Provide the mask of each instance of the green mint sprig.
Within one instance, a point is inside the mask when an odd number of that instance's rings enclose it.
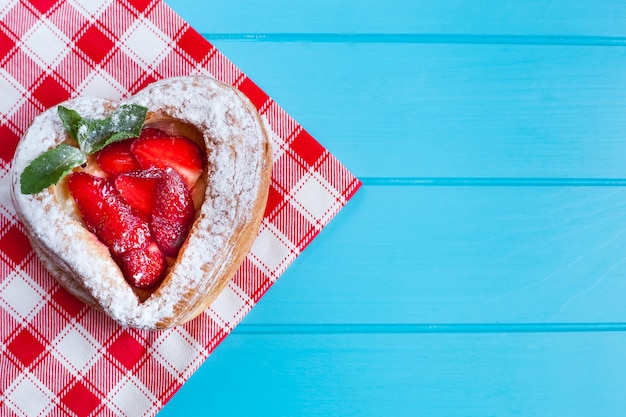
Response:
[[[85,163],[88,155],[95,153],[111,143],[139,136],[147,114],[148,109],[138,105],[131,104],[119,106],[109,117],[102,119],[95,119],[82,117],[75,111],[58,105],[58,114],[69,136],[78,143],[78,148],[64,143],[43,153],[36,158],[25,168],[20,177],[21,193],[26,194],[35,194],[56,183],[75,168]]]

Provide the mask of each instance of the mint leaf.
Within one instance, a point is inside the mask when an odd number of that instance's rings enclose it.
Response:
[[[26,167],[20,177],[22,194],[34,194],[54,184],[76,167],[85,163],[88,155],[95,153],[111,143],[134,137],[139,137],[147,114],[148,109],[142,106],[131,104],[119,106],[109,117],[102,119],[83,118],[76,111],[58,105],[57,112],[69,136],[78,142],[79,148],[63,143],[39,156]]]
[[[55,184],[64,176],[74,168],[86,162],[86,155],[78,148],[65,144],[60,145],[40,155],[25,168],[20,177],[21,192],[24,194],[33,194],[43,190],[51,185]]]
[[[104,145],[105,146],[111,143],[134,137],[139,137],[147,116],[148,108],[132,104],[130,105],[122,105],[109,117],[111,126],[110,127],[114,134],[107,139]]]
[[[62,106],[58,106],[57,111],[58,115],[62,121],[64,127],[72,139],[77,140],[77,132],[79,124],[82,119],[78,112],[75,111]]]
[[[103,123],[104,119],[99,120],[86,118],[82,118],[77,124],[76,129],[77,135],[76,139],[80,148],[87,154],[95,153],[97,151],[94,145],[100,141],[107,139],[110,134],[104,129],[107,123]]]
[[[96,119],[82,118],[76,125],[77,140],[80,147],[85,153],[90,154],[97,152],[107,145],[114,142],[134,137],[138,137],[144,124],[148,109],[138,105],[122,105],[117,109],[108,117],[104,119]]]

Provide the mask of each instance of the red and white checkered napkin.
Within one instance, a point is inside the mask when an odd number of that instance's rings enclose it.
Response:
[[[0,0],[0,389],[0,416],[153,416],[201,364],[315,236],[345,204],[361,183],[235,66],[160,0],[30,0]],[[129,96],[154,80],[172,75],[207,73],[244,91],[274,129],[274,172],[265,219],[249,256],[230,284],[205,313],[187,325],[161,332],[137,331],[121,327],[97,311],[83,305],[63,290],[47,273],[31,250],[9,198],[9,170],[16,143],[36,114],[65,99],[87,95],[116,98]]]

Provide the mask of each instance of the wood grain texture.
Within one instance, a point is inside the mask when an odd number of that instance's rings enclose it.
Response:
[[[626,32],[626,5],[618,1],[604,0],[590,2],[583,0],[535,0],[524,2],[489,0],[468,1],[448,0],[437,1],[387,0],[347,1],[319,0],[295,3],[289,0],[276,0],[261,2],[250,0],[240,0],[236,2],[167,0],[167,3],[202,33],[252,33],[256,34],[273,33],[418,33],[536,35],[583,36],[624,36]]]
[[[620,156],[626,154],[626,143],[623,139],[626,123],[622,115],[626,110],[626,60],[620,47],[509,45],[356,44],[238,43],[221,41],[215,44],[254,79],[261,83],[272,97],[360,177],[430,177],[626,177],[626,167]]]
[[[246,323],[429,323],[620,322],[626,318],[626,306],[620,301],[626,291],[626,189],[619,187],[372,187],[366,186],[342,212],[276,284],[248,316]]]
[[[491,416],[620,416],[624,414],[626,309],[626,173],[626,3],[614,1],[406,1],[265,1],[210,2],[167,0],[170,5],[245,72],[363,181],[364,187],[296,261],[159,415],[357,416]]]
[[[624,360],[624,335],[616,333],[522,334],[358,335],[230,335],[164,410],[163,415],[178,415],[175,410],[184,410],[186,415],[359,416],[458,416],[583,416],[588,415],[621,416],[626,403],[622,394],[626,381],[625,374],[614,362]]]

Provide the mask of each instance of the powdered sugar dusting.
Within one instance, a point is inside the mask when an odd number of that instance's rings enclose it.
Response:
[[[260,185],[261,172],[265,168],[264,149],[267,138],[266,128],[241,93],[209,77],[201,76],[191,76],[167,79],[153,84],[129,99],[115,103],[103,99],[83,98],[66,102],[61,104],[88,117],[106,117],[116,106],[124,104],[136,104],[144,106],[162,116],[173,118],[196,127],[202,132],[207,152],[208,173],[205,200],[187,243],[165,281],[153,296],[140,303],[110,256],[103,256],[90,252],[106,250],[77,220],[72,214],[62,208],[53,194],[45,191],[34,195],[19,194],[19,174],[36,156],[65,139],[64,129],[54,107],[35,119],[18,147],[13,166],[13,197],[16,208],[30,232],[40,244],[33,246],[47,263],[53,263],[57,257],[48,254],[58,254],[66,264],[58,268],[73,271],[84,280],[80,283],[64,282],[65,287],[82,287],[89,292],[104,311],[120,323],[142,328],[153,328],[186,307],[180,300],[198,289],[197,293],[204,294],[217,285],[216,279],[237,248],[233,230],[245,224],[250,220]],[[61,282],[72,278],[58,277]]]

